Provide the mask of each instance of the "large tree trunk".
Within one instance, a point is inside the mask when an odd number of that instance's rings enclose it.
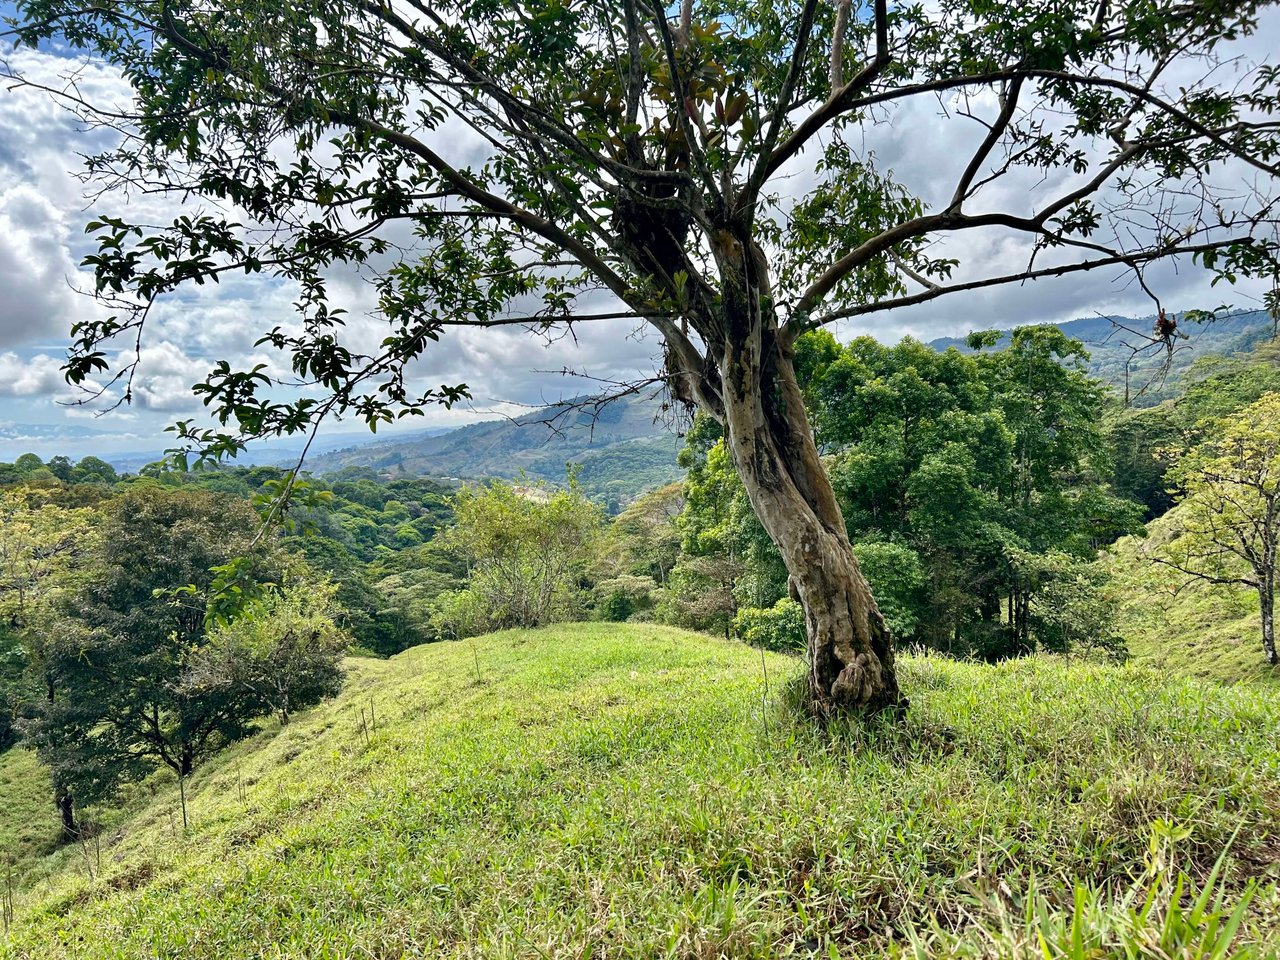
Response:
[[[756,334],[728,347],[721,364],[725,430],[730,450],[756,514],[778,548],[789,573],[791,592],[805,609],[810,665],[810,696],[813,709],[820,717],[848,711],[874,712],[906,708],[895,675],[892,640],[852,550],[838,503],[814,442],[790,356],[767,324],[755,325]]]

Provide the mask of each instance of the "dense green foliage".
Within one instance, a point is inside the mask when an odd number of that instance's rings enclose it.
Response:
[[[741,610],[733,620],[733,631],[748,644],[777,652],[801,653],[806,647],[806,631],[803,608],[796,602],[788,597],[784,597],[768,608],[751,607]]]
[[[1221,585],[1237,585],[1254,590],[1258,596],[1263,649],[1270,665],[1279,663],[1274,634],[1274,610],[1277,567],[1280,560],[1280,393],[1270,393],[1217,423],[1207,438],[1180,456],[1170,474],[1185,494],[1180,506],[1181,530],[1153,554],[1153,559],[1176,574]]]
[[[272,559],[251,549],[259,518],[247,502],[226,495],[138,488],[110,502],[104,511],[98,543],[82,582],[54,617],[38,626],[48,637],[41,670],[50,695],[33,703],[33,716],[25,735],[51,770],[56,793],[91,803],[114,797],[120,783],[138,779],[162,763],[181,776],[189,775],[197,762],[244,733],[254,711],[240,688],[226,685],[200,692],[182,686],[194,652],[201,648],[206,628],[206,608],[217,568],[239,557],[251,558],[253,579],[261,582],[276,576]]]
[[[54,875],[19,895],[19,923],[0,956],[26,958],[176,956],[227,960],[260,955],[265,943],[282,955],[486,957],[746,957],[869,955],[1043,958],[1043,936],[1052,956],[1161,956],[1188,956],[1220,935],[1176,912],[1209,884],[1224,916],[1248,901],[1235,950],[1274,948],[1280,905],[1273,872],[1277,809],[1276,703],[1262,690],[1221,688],[1146,672],[1031,658],[988,667],[933,657],[905,657],[904,674],[913,709],[901,724],[816,730],[785,705],[797,662],[756,651],[664,627],[579,625],[493,635],[471,643],[424,646],[388,661],[358,661],[340,699],[233,748],[189,781],[190,832],[173,829],[176,788],[161,783],[111,820],[100,864],[73,847],[44,860],[28,853],[19,870],[32,877]],[[1208,872],[1225,849],[1223,870],[1216,886]],[[1095,953],[1070,953],[1074,936]]]
[[[68,839],[79,834],[74,808],[109,803],[126,787],[162,765],[184,778],[206,757],[246,734],[259,716],[306,706],[336,692],[341,676],[339,661],[349,639],[335,621],[331,587],[319,582],[300,557],[291,556],[246,496],[217,489],[246,482],[245,475],[207,475],[208,485],[169,475],[128,479],[104,477],[91,485],[45,477],[28,456],[19,460],[26,484],[0,488],[0,747],[9,746],[17,735],[40,756]]]
[[[1201,356],[1186,372],[1181,382],[1183,389],[1157,406],[1145,409],[1112,409],[1108,418],[1108,445],[1112,453],[1114,486],[1117,493],[1144,505],[1148,519],[1161,515],[1176,501],[1176,489],[1167,475],[1172,459],[1163,452],[1171,448],[1181,448],[1204,439],[1213,423],[1255,401],[1268,392],[1280,391],[1280,341],[1266,340],[1248,352],[1229,356],[1213,355]]]
[[[957,654],[998,658],[1040,647],[1059,651],[1094,644],[1116,647],[1100,571],[1092,564],[1097,548],[1136,528],[1139,510],[1112,492],[1102,419],[1106,389],[1083,372],[1084,348],[1051,326],[1015,329],[1004,349],[939,353],[910,339],[888,348],[864,336],[842,347],[824,333],[802,339],[797,358],[813,420],[853,546],[892,630],[902,640]],[[752,622],[787,594],[787,575],[776,550],[756,519],[714,423],[702,417],[689,432],[681,462],[688,469],[683,509],[675,525],[682,535],[682,552],[658,608],[671,622],[722,630],[741,611],[756,609],[740,622]],[[995,339],[977,337],[979,348]]]
[[[65,594],[76,587],[85,575],[86,559],[96,540],[93,508],[73,505],[78,498],[57,485],[43,488],[0,488],[0,750],[16,740],[16,722],[26,703],[51,696],[52,684],[46,668],[52,636],[47,624],[54,618]]]
[[[459,562],[416,548],[427,546],[438,531],[451,522],[447,487],[430,479],[402,477],[387,479],[368,469],[350,468],[305,482],[306,495],[296,495],[280,538],[282,549],[303,554],[311,566],[338,584],[337,601],[342,624],[363,648],[385,655],[434,638],[420,611],[436,594],[458,586]],[[136,477],[97,476],[95,482],[58,481],[35,455],[18,458],[24,469],[0,463],[0,476],[12,476],[25,489],[50,502],[51,508],[90,505],[144,482],[166,489],[197,489],[227,494],[265,507],[288,477],[284,470],[272,467],[222,468],[183,472],[146,468]],[[79,542],[71,515],[54,511],[49,522],[64,528],[64,539]],[[406,577],[406,552],[418,558],[411,568],[438,577]],[[92,475],[95,457],[85,457],[71,476],[85,476],[84,464]],[[15,526],[0,522],[0,536],[14,536]],[[7,592],[0,581],[0,599]],[[0,654],[0,679],[4,668]]]
[[[727,632],[739,607],[766,607],[785,594],[787,573],[773,544],[756,517],[723,442],[721,428],[708,418],[698,417],[688,432],[679,462],[687,469],[681,510],[673,525],[679,536],[680,554],[670,573],[659,603],[659,617],[671,623]]]
[[[816,366],[810,385],[818,443],[832,456],[831,473],[853,541],[895,542],[916,554],[928,584],[915,607],[911,634],[932,647],[997,656],[1052,643],[1034,613],[1034,585],[1017,564],[1018,554],[1058,551],[1086,562],[1096,547],[1134,526],[1133,511],[1111,494],[1101,479],[1107,465],[1099,427],[1103,388],[1083,373],[1084,348],[1051,326],[1015,329],[1006,349],[969,356],[953,351],[939,354],[909,340],[889,349],[863,337]]]
[[[465,589],[437,597],[433,619],[439,631],[456,638],[506,627],[535,627],[558,621],[578,619],[586,603],[581,579],[601,528],[602,516],[598,507],[585,498],[571,474],[568,489],[554,490],[541,486],[518,488],[498,480],[483,488],[463,488],[452,501],[456,521],[443,537],[445,546],[457,552],[468,564]]]
[[[269,593],[253,603],[245,615],[214,627],[193,653],[176,687],[182,696],[197,699],[238,694],[248,697],[253,714],[269,711],[278,716],[282,725],[289,723],[291,712],[309,706],[337,693],[343,680],[341,661],[351,640],[336,626],[332,585],[310,583],[295,577],[277,593]]]

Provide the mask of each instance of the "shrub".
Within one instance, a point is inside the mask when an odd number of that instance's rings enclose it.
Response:
[[[923,589],[926,577],[920,558],[916,551],[899,543],[883,541],[865,541],[854,545],[854,552],[871,587],[879,609],[889,630],[895,637],[902,638],[913,636],[920,621],[925,614],[926,597]]]
[[[193,653],[187,671],[177,689],[182,695],[207,696],[218,689],[242,696],[245,714],[277,713],[282,724],[287,724],[293,711],[316,704],[338,692],[345,676],[341,663],[351,640],[335,623],[334,586],[328,583],[295,582],[253,604],[241,617],[210,632],[206,643]]]
[[[804,612],[800,604],[789,598],[783,598],[769,608],[743,608],[733,620],[733,631],[747,644],[778,652],[792,652],[804,650],[807,642]]]
[[[634,603],[629,594],[621,590],[616,590],[607,597],[601,607],[601,612],[605,620],[616,622],[626,621],[634,611]]]
[[[440,598],[450,617],[458,623],[458,634],[480,630],[529,627],[575,619],[581,614],[584,598],[579,587],[580,576],[603,525],[600,509],[584,496],[571,473],[568,490],[554,490],[545,485],[519,486],[496,480],[484,487],[462,488],[452,501],[456,522],[439,540],[469,561],[466,591],[472,597],[462,610]]]
[[[598,582],[594,588],[596,610],[602,619],[615,622],[621,622],[630,619],[636,612],[650,608],[653,604],[653,595],[658,586],[650,576],[623,575]]]

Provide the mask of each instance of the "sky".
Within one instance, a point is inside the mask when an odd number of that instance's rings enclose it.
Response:
[[[159,452],[167,445],[164,428],[176,420],[202,416],[190,389],[219,357],[246,364],[263,358],[252,342],[263,332],[293,317],[293,292],[286,284],[257,276],[184,291],[161,302],[150,322],[131,404],[110,410],[81,403],[86,397],[67,385],[60,372],[73,323],[103,315],[103,308],[82,291],[91,287],[90,276],[78,264],[92,250],[83,225],[95,215],[123,212],[158,223],[174,215],[175,203],[147,196],[92,195],[82,180],[83,156],[111,145],[108,133],[87,129],[46,94],[0,86],[0,462],[30,451],[45,457]],[[578,335],[548,346],[519,331],[463,331],[446,334],[413,369],[418,383],[468,383],[472,403],[412,420],[409,427],[460,424],[592,392],[594,380],[562,375],[566,368],[613,382],[653,373],[662,354],[656,337],[620,322],[583,326]],[[923,339],[1032,322],[1051,322],[1098,314],[1147,316],[1152,303],[1125,275],[1103,271],[955,296],[838,327],[834,332],[843,339],[865,332],[889,343],[908,335]],[[926,200],[943,198],[983,131],[978,124],[957,122],[954,103],[920,97],[890,117],[864,146],[902,183]],[[127,103],[129,87],[113,69],[54,51],[3,50],[8,65],[30,78],[61,86],[71,75],[88,98],[101,103]],[[1259,306],[1260,288],[1211,289],[1205,273],[1184,262],[1161,265],[1147,278],[1171,310],[1213,307],[1225,302],[1244,309]],[[975,272],[1027,256],[1025,244],[1004,234],[972,235],[951,250]],[[332,277],[334,287],[371,337],[378,333],[370,284],[353,274]],[[986,204],[1019,208],[1047,195],[1058,184],[1015,181],[983,196]],[[1244,52],[1262,61],[1280,42],[1280,18],[1271,15]],[[359,423],[327,425],[328,440],[368,437]],[[789,184],[812,178],[811,159],[802,156],[791,166]],[[476,146],[446,134],[445,145],[464,156]],[[0,0],[0,18],[13,8]],[[994,102],[976,106],[994,113]]]

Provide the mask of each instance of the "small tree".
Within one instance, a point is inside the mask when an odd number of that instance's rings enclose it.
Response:
[[[1280,536],[1280,393],[1271,393],[1221,422],[1217,435],[1192,448],[1176,465],[1169,475],[1186,491],[1180,507],[1182,530],[1169,542],[1158,547],[1151,559],[1196,580],[1217,584],[1246,586],[1258,592],[1263,646],[1268,663],[1278,663],[1274,631],[1274,601],[1278,540]]]
[[[651,578],[656,584],[665,585],[672,568],[680,557],[680,532],[676,523],[684,504],[681,484],[674,483],[645,494],[628,506],[613,520],[602,547],[596,568],[600,579],[606,580],[629,575]]]
[[[351,640],[335,623],[335,587],[329,583],[315,584],[295,581],[278,593],[273,593],[254,603],[244,615],[211,631],[206,643],[196,651],[178,688],[186,695],[204,698],[220,690],[225,694],[247,694],[246,712],[274,712],[284,726],[294,710],[311,706],[338,692],[343,681],[342,658]]]
[[[217,566],[250,554],[260,519],[247,502],[229,496],[190,491],[174,491],[151,485],[130,492],[109,504],[85,583],[61,605],[61,628],[48,645],[45,668],[55,695],[41,704],[24,731],[54,775],[55,786],[82,803],[111,797],[120,783],[139,778],[161,763],[183,779],[199,760],[245,732],[250,709],[243,692],[221,688],[200,694],[181,687],[190,659],[205,639],[207,602]],[[246,580],[267,578],[261,556],[238,567]]]
[[[446,595],[439,604],[441,626],[468,633],[487,628],[535,627],[575,614],[579,604],[578,578],[603,527],[602,510],[585,498],[572,477],[568,489],[552,491],[541,485],[523,488],[497,480],[481,488],[464,488],[454,499],[456,524],[440,538],[468,559],[470,568],[464,596]]]
[[[1092,650],[1116,658],[1124,657],[1124,640],[1115,631],[1119,603],[1109,588],[1110,579],[1106,569],[1095,560],[1085,560],[1056,549],[1042,554],[1013,549],[1010,558],[1015,575],[1024,585],[1029,598],[1027,614],[1039,647],[1057,652]]]

